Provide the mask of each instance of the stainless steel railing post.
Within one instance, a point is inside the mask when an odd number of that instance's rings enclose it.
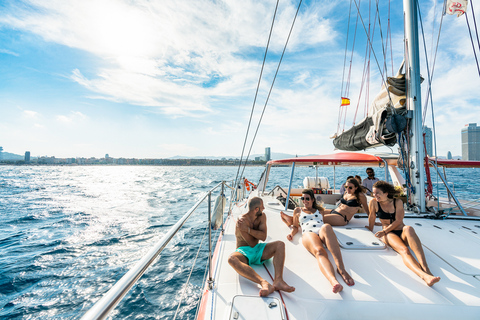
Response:
[[[212,255],[211,252],[212,250],[211,237],[211,193],[210,191],[208,194],[208,201],[207,199],[208,205],[208,230],[209,230],[208,234],[209,234],[208,238],[209,242],[208,259],[208,285],[210,290],[213,289],[213,283],[211,271],[211,259]]]

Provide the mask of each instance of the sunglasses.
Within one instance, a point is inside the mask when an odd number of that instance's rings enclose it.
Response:
[[[303,197],[303,196],[299,199],[306,201],[310,201],[311,200],[310,197]]]
[[[345,186],[346,189],[352,189],[355,187],[349,186]]]
[[[367,174],[373,174],[375,172],[367,172]]]

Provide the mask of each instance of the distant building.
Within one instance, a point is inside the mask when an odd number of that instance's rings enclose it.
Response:
[[[471,123],[463,127],[461,131],[462,149],[462,160],[480,160],[480,127],[477,127],[477,123]]]
[[[3,160],[3,147],[0,147],[0,160]]]
[[[24,158],[25,163],[30,163],[30,151],[26,151],[25,154],[25,160]]]
[[[270,147],[266,147],[265,150],[265,161],[267,161],[267,162],[271,160],[271,154]]]
[[[425,138],[425,142],[427,153],[429,156],[433,156],[433,139],[432,132],[431,128],[425,126],[424,128]]]
[[[105,159],[109,159],[109,154],[105,154]]]
[[[453,159],[452,156],[451,152],[449,150],[447,153],[447,159],[449,160]]]

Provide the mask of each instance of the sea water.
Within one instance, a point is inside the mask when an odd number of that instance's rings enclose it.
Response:
[[[213,187],[223,180],[232,181],[237,175],[238,167],[109,166],[0,166],[0,319],[78,319],[120,279],[187,211]],[[205,202],[194,213],[133,288],[118,305],[110,316],[120,319],[172,319],[177,312],[177,319],[194,319],[204,284],[208,247],[205,236],[208,207]],[[301,187],[304,176],[326,176],[337,189],[347,176],[358,174],[365,178],[365,168],[336,168],[334,178],[332,169],[299,168],[295,170],[293,187]],[[480,169],[454,169],[446,173],[461,198],[479,199],[480,195],[470,185],[480,177]],[[287,188],[292,168],[272,168],[267,190],[279,185]],[[241,175],[257,184],[264,167],[247,167]],[[385,178],[384,168],[374,168],[378,178]],[[212,243],[219,234],[215,230]],[[440,196],[447,195],[442,188]],[[186,282],[191,271],[191,280]]]

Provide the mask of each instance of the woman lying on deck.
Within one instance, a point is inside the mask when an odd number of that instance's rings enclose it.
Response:
[[[324,222],[329,224],[333,226],[343,226],[347,224],[353,217],[355,213],[357,213],[359,208],[362,207],[368,216],[369,211],[366,196],[365,196],[363,187],[359,184],[358,180],[354,178],[349,178],[345,184],[345,192],[341,199],[338,207],[332,210],[326,210],[324,216]]]
[[[355,213],[357,213],[359,208],[362,207],[368,216],[369,210],[365,194],[363,193],[364,189],[355,178],[348,178],[345,184],[345,193],[340,200],[340,203],[338,207],[332,210],[321,209],[325,211],[323,213],[324,222],[333,226],[345,226],[352,219]],[[290,227],[293,223],[293,218],[283,212],[280,212],[282,220]]]
[[[440,277],[433,276],[428,267],[420,240],[411,226],[407,226],[403,223],[404,213],[403,203],[401,199],[395,199],[394,196],[397,192],[393,186],[387,182],[383,181],[378,181],[373,186],[373,190],[372,194],[374,198],[370,202],[369,226],[367,228],[373,232],[376,215],[380,220],[383,230],[374,234],[385,243],[401,255],[405,265],[426,282],[429,287],[441,280]],[[408,245],[411,248],[418,260],[418,263],[409,250]]]
[[[346,284],[350,286],[354,285],[354,281],[350,276],[345,269],[338,242],[331,225],[323,223],[323,215],[324,209],[315,200],[313,189],[306,189],[302,191],[302,199],[304,206],[295,208],[293,216],[293,223],[291,232],[287,235],[287,239],[291,241],[297,232],[300,226],[302,230],[302,240],[303,244],[308,251],[315,256],[321,271],[333,287],[333,292],[337,293],[343,290],[343,286],[337,281],[334,270],[324,246],[325,245],[331,253],[335,261],[337,267],[337,271],[343,279]]]

